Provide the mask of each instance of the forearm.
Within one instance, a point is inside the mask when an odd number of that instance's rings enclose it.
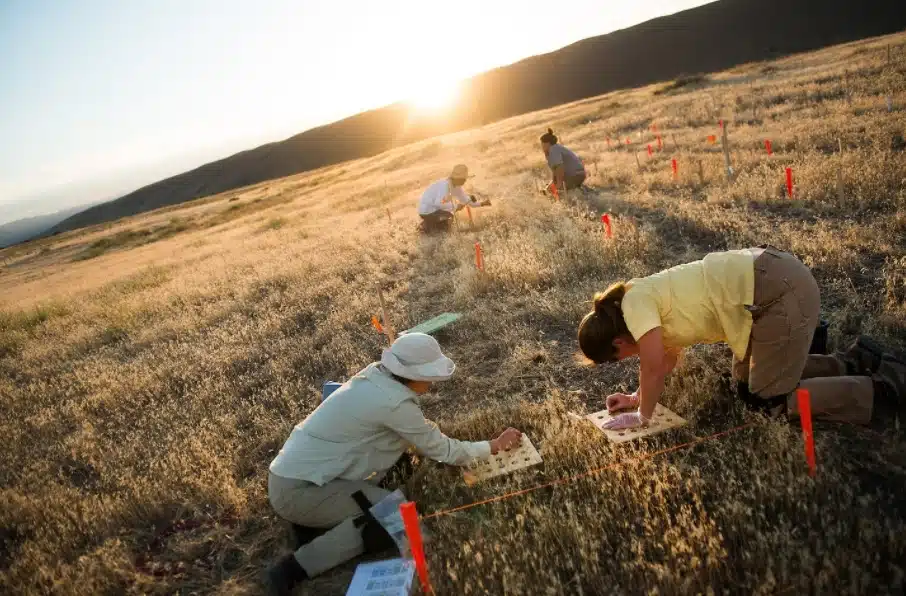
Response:
[[[491,451],[491,443],[487,441],[472,442],[468,441],[460,441],[447,436],[441,432],[437,425],[424,418],[419,408],[413,404],[405,404],[393,412],[388,419],[388,426],[421,454],[427,457],[443,463],[458,465],[463,465],[474,459],[488,456]]]
[[[680,351],[671,349],[665,352],[664,371],[665,376],[671,373],[675,368],[679,360],[680,355]]]
[[[642,416],[647,419],[652,418],[656,406],[664,390],[666,373],[664,368],[640,366],[640,378],[639,389],[637,393],[639,400],[639,411]]]

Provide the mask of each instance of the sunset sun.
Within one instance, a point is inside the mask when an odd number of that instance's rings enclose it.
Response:
[[[460,81],[436,81],[431,83],[422,84],[419,89],[409,95],[408,103],[418,110],[431,111],[439,111],[450,107],[455,103],[459,96],[460,92]]]

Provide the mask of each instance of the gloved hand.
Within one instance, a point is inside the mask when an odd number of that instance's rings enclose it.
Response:
[[[619,430],[628,429],[646,426],[648,422],[638,411],[634,412],[621,414],[615,417],[601,427],[605,430]]]
[[[639,404],[639,398],[635,393],[631,394],[616,393],[606,397],[606,406],[609,412],[626,409],[637,408]]]
[[[488,199],[484,199],[478,204],[483,207],[491,206],[491,201]]]

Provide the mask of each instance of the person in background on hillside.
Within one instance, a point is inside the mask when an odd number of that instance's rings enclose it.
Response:
[[[799,414],[795,388],[809,389],[814,418],[868,425],[898,417],[906,422],[906,363],[868,338],[860,336],[847,351],[833,355],[808,354],[819,317],[820,299],[818,286],[809,269],[794,256],[766,245],[757,248],[711,253],[698,261],[680,265],[650,276],[617,283],[595,296],[594,310],[585,316],[578,329],[578,342],[584,355],[595,363],[615,362],[633,356],[640,356],[640,388],[631,395],[619,393],[606,397],[607,410],[635,409],[614,417],[606,426],[614,430],[648,425],[665,386],[665,376],[675,368],[680,349],[698,343],[727,342],[734,355],[732,373],[740,396],[749,408],[774,416]]]
[[[390,348],[384,350],[380,362],[372,363],[335,391],[295,428],[270,466],[268,492],[270,503],[279,516],[320,536],[302,545],[269,570],[268,583],[272,594],[289,594],[294,586],[366,552],[379,552],[395,546],[393,539],[374,518],[364,512],[392,492],[381,484],[388,472],[405,454],[410,445],[423,456],[451,465],[464,466],[476,458],[484,458],[517,445],[522,437],[518,430],[509,428],[492,441],[464,442],[447,437],[422,414],[417,397],[430,390],[433,383],[450,379],[456,366],[442,351],[437,341],[427,334],[411,333],[399,337]]]
[[[540,137],[541,145],[548,164],[552,173],[552,184],[558,189],[565,189],[570,190],[579,188],[583,185],[586,178],[586,173],[583,163],[575,153],[558,143],[558,139],[550,128]]]
[[[418,207],[418,211],[426,231],[447,230],[455,212],[468,206],[472,207],[489,206],[491,202],[487,200],[479,201],[474,197],[466,194],[463,187],[469,176],[467,166],[460,164],[455,166],[448,177],[434,182],[425,190],[420,199]]]

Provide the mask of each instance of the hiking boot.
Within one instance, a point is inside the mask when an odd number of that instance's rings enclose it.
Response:
[[[850,376],[870,376],[877,371],[885,352],[884,346],[869,337],[864,335],[859,337],[843,352],[836,356],[846,364],[846,374]]]
[[[265,580],[268,594],[272,596],[291,596],[296,585],[307,579],[308,575],[295,558],[294,554],[288,554],[275,565],[269,569]]]
[[[889,354],[885,354],[882,358],[877,370],[872,376],[876,390],[876,399],[889,409],[897,413],[901,420],[906,419],[906,364]]]

